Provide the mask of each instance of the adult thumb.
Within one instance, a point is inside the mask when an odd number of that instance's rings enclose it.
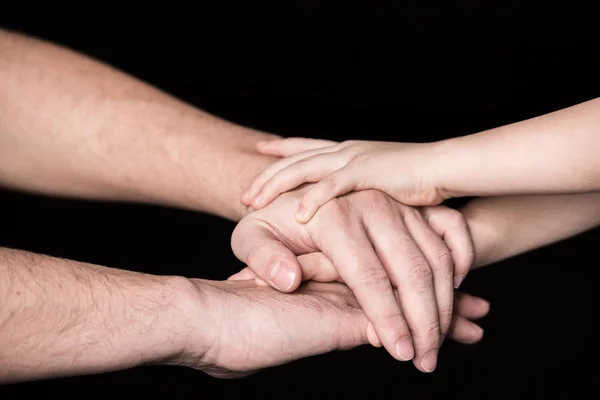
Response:
[[[291,292],[297,289],[302,281],[302,271],[296,255],[279,241],[267,228],[252,220],[246,220],[239,223],[234,230],[231,239],[231,246],[234,253],[239,260],[243,262],[263,280],[278,290],[284,292]]]

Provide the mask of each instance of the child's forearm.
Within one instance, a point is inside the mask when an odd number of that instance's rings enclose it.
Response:
[[[476,268],[494,263],[531,250],[568,238],[600,225],[600,192],[583,194],[565,195],[514,196],[477,199],[467,204],[462,210],[471,231],[475,248],[475,259],[473,267]]]
[[[437,148],[435,174],[440,192],[447,198],[465,196],[493,196],[523,194],[556,194],[600,191],[600,98],[528,120],[470,135],[439,142]]]

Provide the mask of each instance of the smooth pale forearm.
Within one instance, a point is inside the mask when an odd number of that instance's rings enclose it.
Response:
[[[196,338],[201,337],[195,324],[190,318],[203,319],[197,312],[203,308],[199,303],[192,314],[186,308],[186,297],[192,285],[185,278],[148,275],[76,262],[4,248],[0,249],[0,383],[103,372],[147,364],[174,362],[183,352],[192,329]],[[202,351],[202,343],[197,343],[198,354]]]
[[[203,211],[236,220],[246,211],[238,199],[252,178],[272,162],[272,158],[254,152],[254,143],[274,136],[231,123],[204,112],[113,68],[65,48],[35,39],[0,30],[0,185],[46,194],[108,200],[149,202]]]
[[[441,194],[446,198],[465,196],[497,196],[501,195],[578,193],[600,191],[600,103],[600,99],[594,99],[568,108],[531,119],[467,136],[454,138],[436,143],[432,175]]]
[[[600,225],[600,192],[593,193],[566,195],[549,195],[515,196],[476,199],[467,204],[462,210],[470,229],[475,248],[474,268],[491,264],[571,237]]]

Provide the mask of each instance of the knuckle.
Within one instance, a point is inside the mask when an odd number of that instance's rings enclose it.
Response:
[[[376,290],[382,290],[391,287],[390,281],[386,272],[383,268],[371,267],[363,269],[358,272],[358,284],[361,284],[367,286]]]
[[[451,319],[452,319],[453,311],[452,309],[443,309],[439,311],[439,315],[440,321],[446,321],[446,329],[449,327]]]
[[[348,203],[341,199],[336,198],[328,202],[323,208],[330,222],[333,222],[337,224],[341,224],[343,226],[347,226],[350,221],[350,216],[352,211]]]
[[[360,142],[356,140],[346,140],[342,142],[339,145],[340,148],[343,149],[355,146]]]
[[[393,308],[389,311],[381,316],[381,320],[380,321],[386,328],[391,329],[395,328],[397,325],[398,320],[403,319],[403,316],[401,311],[399,307],[395,307],[397,308]]]
[[[411,265],[408,272],[410,281],[414,284],[420,287],[425,288],[430,287],[433,283],[433,273],[431,269],[424,259],[420,256],[416,256],[411,261]]]
[[[390,211],[394,208],[392,202],[389,197],[385,194],[377,190],[368,190],[361,192],[366,200],[371,206],[376,208],[381,211]]]
[[[319,186],[321,192],[329,192],[333,191],[337,188],[339,180],[337,175],[335,174],[330,174],[324,178],[320,181]]]
[[[435,320],[437,321],[430,322],[427,327],[425,332],[427,340],[436,343],[436,347],[437,347],[437,343],[439,339],[440,333],[440,325],[439,321]]]
[[[452,275],[454,267],[453,259],[448,249],[444,247],[438,250],[436,260],[432,263],[432,267],[436,273],[441,274],[448,275]]]

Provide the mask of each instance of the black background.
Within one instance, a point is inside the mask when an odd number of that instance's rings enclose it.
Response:
[[[374,2],[335,8],[308,2],[280,2],[264,7],[228,4],[219,10],[161,4],[160,18],[141,11],[126,17],[120,8],[97,7],[43,10],[33,7],[26,13],[0,11],[0,26],[39,36],[89,54],[217,115],[248,126],[288,136],[405,141],[428,141],[471,133],[553,111],[600,95],[600,44],[594,31],[593,12],[575,7],[551,6],[541,2],[466,2],[443,6]],[[451,396],[482,398],[498,395],[579,398],[585,389],[592,390],[597,371],[593,271],[598,266],[597,249],[600,233],[596,230],[547,248],[541,249],[469,274],[463,289],[491,301],[491,314],[481,322],[486,331],[484,341],[471,347],[445,342],[436,372],[426,376],[411,365],[395,362],[381,349],[367,347],[305,359],[240,380],[217,380],[197,371],[172,367],[147,367],[106,374],[41,381],[0,387],[0,399],[57,397],[154,395],[172,398],[231,397],[235,396],[343,398],[357,395],[428,398]],[[241,267],[228,248],[233,223],[210,216],[155,206],[107,204],[40,197],[0,191],[0,245],[116,267],[161,274],[176,274],[222,280]]]

